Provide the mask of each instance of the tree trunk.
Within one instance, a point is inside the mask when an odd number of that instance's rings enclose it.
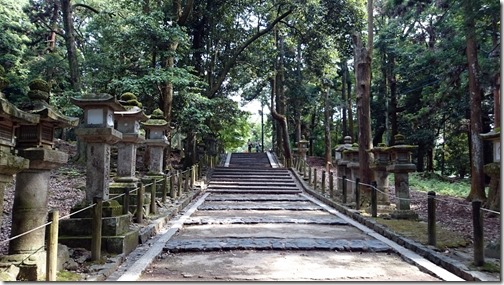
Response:
[[[367,48],[363,47],[359,34],[354,36],[356,75],[356,94],[359,136],[358,135],[359,149],[359,176],[361,183],[370,184],[374,179],[374,174],[369,167],[372,160],[371,153],[366,150],[372,149],[371,135],[370,100],[371,68],[373,40],[373,8],[373,0],[368,0],[367,11],[368,9],[368,41]],[[370,202],[370,187],[358,187],[366,195],[362,195],[362,203]]]
[[[346,75],[347,73],[347,102],[348,122],[348,135],[351,136],[353,142],[354,140],[355,142],[356,138],[354,127],[353,111],[352,106],[352,82],[351,82],[348,69],[347,69]]]
[[[486,197],[484,189],[483,154],[483,144],[480,135],[482,131],[481,103],[482,97],[478,79],[479,71],[476,42],[474,17],[475,13],[474,1],[470,0],[464,0],[465,15],[466,45],[466,53],[468,68],[469,89],[470,99],[470,131],[471,153],[471,189],[467,199],[468,201],[477,200],[485,201]]]
[[[317,111],[317,105],[315,104],[311,115],[310,126],[309,147],[309,154],[310,156],[314,156],[314,147],[313,142],[314,136],[314,132],[316,125],[318,109]]]
[[[398,134],[397,105],[397,90],[396,75],[394,71],[395,67],[395,59],[394,55],[389,55],[389,60],[390,70],[388,78],[389,85],[390,91],[390,103],[388,113],[391,128],[391,132],[388,136],[389,145],[394,145],[395,141],[394,136]]]
[[[348,135],[347,114],[347,109],[345,105],[347,101],[346,96],[346,88],[347,72],[348,72],[346,60],[345,58],[342,62],[342,78],[341,76],[342,84],[342,88],[341,99],[343,103],[342,104],[342,138],[341,143],[343,143],[343,138]]]
[[[76,92],[80,92],[81,90],[79,69],[77,55],[77,51],[75,41],[74,29],[73,16],[72,6],[70,2],[72,0],[61,0],[61,5],[63,17],[63,24],[65,32],[65,42],[66,46],[70,72],[70,84],[72,91]]]
[[[326,172],[329,173],[330,166],[331,162],[331,153],[332,155],[331,146],[331,131],[330,112],[331,106],[330,108],[329,92],[328,87],[323,87],[324,105],[324,132],[325,154],[325,162]]]

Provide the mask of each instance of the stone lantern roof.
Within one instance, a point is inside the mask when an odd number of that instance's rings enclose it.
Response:
[[[136,96],[132,93],[128,92],[121,95],[119,102],[126,110],[122,111],[118,111],[114,112],[114,115],[120,117],[126,117],[140,121],[147,121],[149,118],[145,114],[141,108],[142,104],[138,101]]]
[[[72,97],[71,100],[72,103],[82,108],[98,107],[102,107],[106,106],[115,111],[124,111],[125,109],[112,95],[105,93],[99,93],[97,94],[93,93],[89,93],[77,98],[78,97]]]
[[[160,127],[169,128],[169,124],[164,118],[164,114],[159,108],[155,110],[154,110],[152,114],[150,115],[148,120],[145,122],[140,123],[145,127],[149,128],[150,127]]]
[[[64,128],[65,127],[74,127],[78,125],[79,119],[74,117],[70,117],[62,114],[56,108],[52,106],[48,103],[50,96],[50,87],[45,81],[40,79],[37,79],[30,82],[29,86],[30,90],[28,93],[28,97],[30,98],[31,102],[22,105],[22,109],[32,114],[36,114],[40,116],[40,121],[49,123],[54,127]]]

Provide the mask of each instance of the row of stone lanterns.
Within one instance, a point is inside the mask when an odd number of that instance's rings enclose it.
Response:
[[[396,206],[396,210],[392,213],[392,217],[406,219],[414,219],[419,216],[410,209],[409,178],[409,173],[416,170],[416,166],[411,159],[411,152],[415,150],[417,146],[404,144],[404,136],[400,134],[395,136],[395,145],[388,147],[382,144],[370,150],[374,155],[374,160],[371,165],[371,168],[374,172],[378,189],[384,193],[378,193],[378,204],[389,205],[389,200],[387,194],[389,173],[394,173],[395,192],[397,197]],[[351,181],[356,181],[359,177],[359,153],[357,144],[351,145],[352,138],[347,135],[344,139],[344,144],[336,147],[335,159],[337,166],[337,174],[340,178],[344,176]],[[348,193],[349,202],[351,202],[355,196],[354,192],[356,187],[350,183],[346,183],[346,193]],[[337,188],[342,189],[344,184],[340,179]]]
[[[87,143],[86,188],[86,201],[74,209],[82,208],[92,203],[95,198],[100,198],[107,201],[104,205],[103,217],[107,228],[103,230],[105,236],[103,246],[108,252],[117,253],[128,253],[138,245],[138,231],[129,230],[131,215],[128,209],[123,209],[118,200],[108,199],[113,195],[117,195],[138,188],[140,179],[135,176],[137,148],[143,143],[147,145],[150,152],[150,162],[148,174],[143,180],[151,181],[163,177],[163,150],[168,144],[165,132],[169,126],[162,111],[158,109],[149,117],[144,114],[135,95],[131,93],[125,93],[117,100],[109,94],[93,94],[71,99],[73,103],[84,110],[84,124],[75,132],[79,138]],[[88,247],[91,235],[89,230],[83,232],[81,227],[76,225],[89,223],[89,214],[84,214],[60,223],[60,228],[65,237],[60,237],[60,242],[73,247],[77,246]],[[115,144],[118,150],[117,176],[110,181],[111,146]],[[141,133],[141,125],[145,131],[147,138]],[[131,198],[138,194],[131,194]],[[136,209],[143,212],[144,209]]]
[[[30,83],[29,101],[18,108],[6,100],[1,91],[7,84],[0,69],[0,195],[3,195],[7,184],[11,183],[13,175],[16,174],[15,193],[12,220],[11,237],[16,237],[9,242],[9,254],[0,258],[2,264],[18,264],[20,275],[26,274],[30,275],[29,280],[45,274],[45,227],[39,227],[47,222],[50,171],[68,162],[68,154],[54,149],[54,133],[56,128],[76,127],[79,119],[65,116],[49,105],[50,87],[44,80],[35,80]],[[136,187],[139,179],[135,177],[136,147],[145,141],[150,147],[152,159],[149,174],[162,175],[162,153],[168,142],[163,133],[168,126],[160,110],[156,110],[150,118],[145,115],[138,104],[132,104],[136,99],[133,94],[123,95],[120,102],[108,94],[94,94],[72,99],[72,103],[84,109],[84,121],[81,128],[76,129],[76,135],[87,143],[86,196],[84,203],[91,204],[94,198],[109,199],[109,186],[118,183],[129,188]],[[119,156],[118,171],[113,183],[109,182],[111,145],[117,144]],[[140,133],[140,122],[148,134],[147,141]],[[131,235],[131,240],[138,243],[138,233]],[[0,210],[3,210],[3,198],[0,201]]]

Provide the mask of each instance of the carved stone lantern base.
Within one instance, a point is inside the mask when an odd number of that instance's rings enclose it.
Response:
[[[417,220],[418,218],[418,214],[412,210],[395,210],[390,214],[391,218],[395,219],[412,220]]]

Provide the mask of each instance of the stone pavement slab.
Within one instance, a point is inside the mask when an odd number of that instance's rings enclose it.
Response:
[[[327,250],[357,252],[392,252],[392,248],[381,241],[375,240],[353,240],[339,239],[317,238],[254,238],[247,237],[243,238],[204,238],[182,239],[170,239],[162,250],[171,252],[206,251],[235,250]]]
[[[226,281],[362,281],[440,281],[442,280],[421,271],[414,266],[404,262],[398,255],[385,253],[347,252],[323,251],[260,251],[251,250],[247,251],[216,251],[191,253],[164,254],[149,266],[138,281],[215,281],[219,282]]]
[[[172,238],[180,239],[203,238],[218,238],[222,237],[241,238],[247,237],[254,238],[295,238],[332,239],[336,238],[341,239],[371,239],[361,231],[347,224],[341,225],[299,224],[295,226],[295,231],[292,224],[262,224],[213,224],[185,226]]]
[[[223,201],[221,202],[209,201],[197,208],[201,211],[208,210],[281,210],[304,211],[308,211],[321,210],[322,208],[315,204],[308,201],[307,202],[273,201],[262,203],[242,201]]]

